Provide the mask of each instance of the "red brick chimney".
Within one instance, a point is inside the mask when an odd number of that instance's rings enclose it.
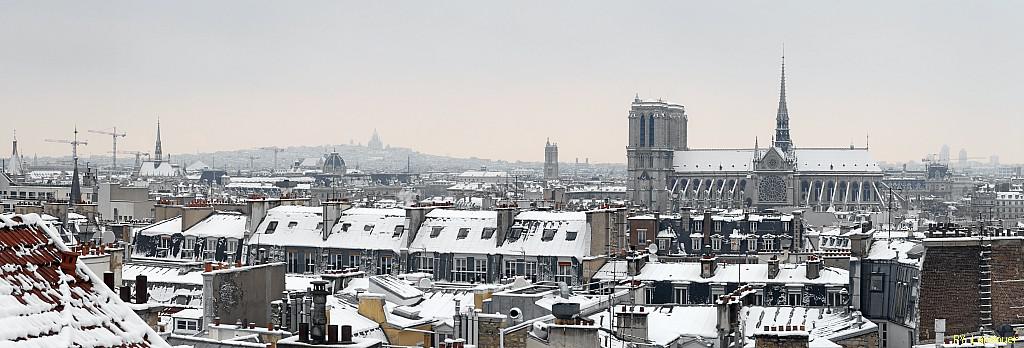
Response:
[[[76,272],[77,261],[80,254],[75,252],[69,251],[61,251],[61,261],[60,268],[63,273],[71,275],[76,275],[75,270]]]

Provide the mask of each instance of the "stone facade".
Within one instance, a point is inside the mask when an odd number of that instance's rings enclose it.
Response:
[[[869,334],[857,336],[841,340],[837,340],[833,341],[835,343],[845,348],[878,348],[879,336],[878,332],[874,331]]]
[[[669,208],[669,200],[668,179],[673,170],[673,155],[675,151],[687,149],[687,117],[683,106],[662,101],[645,101],[636,97],[632,103],[629,115],[629,131],[627,151],[627,194],[630,200],[658,211],[664,211]]]

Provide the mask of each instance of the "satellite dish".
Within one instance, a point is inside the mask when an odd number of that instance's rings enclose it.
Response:
[[[108,244],[112,243],[116,241],[116,237],[114,233],[112,231],[106,230],[104,232],[103,230],[101,237],[102,243],[107,244]]]
[[[659,250],[658,246],[656,244],[652,243],[647,246],[647,251],[651,254],[657,254],[657,253]]]

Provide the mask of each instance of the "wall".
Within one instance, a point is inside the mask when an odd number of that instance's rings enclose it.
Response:
[[[992,279],[991,287],[992,295],[992,317],[993,329],[997,329],[1005,324],[1019,324],[1024,323],[1024,300],[1024,282],[1020,281],[1024,276],[1024,239],[1014,238],[1014,239],[992,240],[992,247],[991,261]]]
[[[255,323],[259,326],[264,326],[271,321],[270,308],[270,302],[281,299],[285,286],[285,266],[282,262],[262,265],[227,269],[203,273],[204,321],[208,323],[213,322],[213,317],[220,317],[222,322],[232,323],[242,319]]]
[[[879,340],[878,332],[876,331],[869,334],[849,338],[841,340],[832,341],[844,348],[877,348]],[[911,347],[911,343],[899,344],[895,345],[891,342],[895,342],[890,338],[890,343],[887,347]],[[892,334],[890,330],[890,335]]]
[[[957,243],[942,241],[925,241],[926,251],[921,274],[919,313],[919,323],[933,323],[934,319],[943,318],[947,319],[947,336],[977,331],[980,325],[979,310],[979,256],[981,249],[976,240]],[[934,331],[926,325],[919,329],[918,337],[921,341],[934,338]]]

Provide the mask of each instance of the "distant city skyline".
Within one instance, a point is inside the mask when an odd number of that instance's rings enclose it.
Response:
[[[153,152],[157,117],[161,118],[164,153],[176,154],[277,146],[367,143],[376,128],[383,143],[435,155],[543,162],[545,139],[558,143],[561,162],[587,158],[593,163],[624,163],[627,137],[626,116],[633,96],[684,104],[689,118],[689,145],[694,148],[734,148],[769,143],[774,122],[781,47],[785,42],[789,107],[793,142],[798,147],[863,146],[869,140],[875,159],[891,162],[918,160],[948,144],[954,154],[965,148],[970,156],[996,156],[1003,164],[1024,162],[1024,124],[1016,97],[1024,91],[1016,62],[1024,58],[1024,47],[1014,37],[1022,29],[1015,16],[1024,6],[1011,2],[877,2],[877,6],[807,2],[680,3],[660,2],[639,5],[622,3],[481,5],[471,2],[346,4],[342,3],[260,4],[227,1],[165,4],[154,2],[56,3],[8,2],[0,5],[0,72],[4,73],[0,103],[9,130],[0,135],[0,150],[6,158],[14,128],[24,157],[68,155],[71,146],[44,142],[45,138],[71,138],[75,124],[89,145],[80,149],[80,155],[108,155],[111,137],[86,132],[114,127],[129,134],[118,141],[119,150]]]

